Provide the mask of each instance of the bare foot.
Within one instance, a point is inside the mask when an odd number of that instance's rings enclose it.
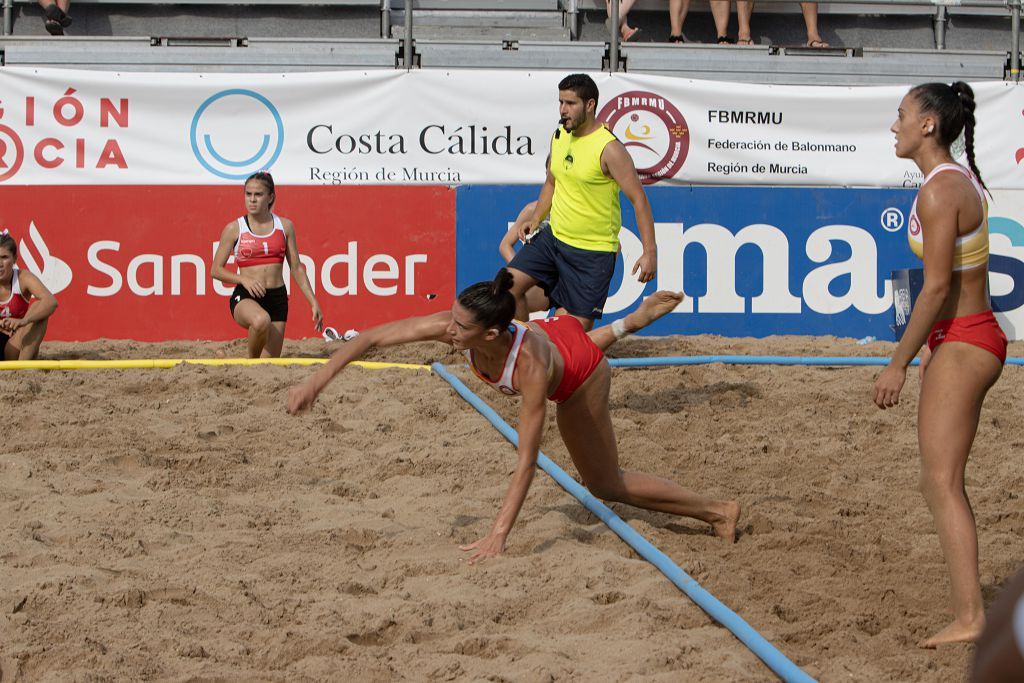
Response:
[[[660,290],[643,300],[638,309],[625,317],[622,321],[627,332],[633,333],[647,326],[675,309],[683,300],[686,296],[681,292],[673,292],[665,290]]]
[[[969,624],[963,624],[955,621],[931,637],[919,643],[917,647],[929,649],[933,649],[940,645],[963,642],[974,642],[979,639],[984,628],[984,621],[983,617]]]
[[[736,539],[736,528],[741,515],[741,507],[737,501],[729,501],[722,504],[722,509],[720,513],[721,518],[717,521],[711,523],[714,534],[719,537],[730,542],[734,543]]]

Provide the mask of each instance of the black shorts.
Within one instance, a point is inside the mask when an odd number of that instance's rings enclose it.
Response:
[[[240,284],[235,287],[230,298],[229,303],[230,310],[233,316],[236,305],[242,300],[251,299],[261,306],[269,314],[271,322],[286,322],[288,314],[288,296],[286,286],[267,289],[264,296],[260,298],[254,297]]]
[[[550,299],[552,306],[562,308],[572,315],[593,319],[601,318],[617,259],[617,253],[580,249],[559,241],[550,229],[540,231],[532,240],[521,248],[507,267],[520,270],[538,281]]]
[[[4,356],[6,345],[11,337],[5,333],[0,333],[0,361],[6,360]]]

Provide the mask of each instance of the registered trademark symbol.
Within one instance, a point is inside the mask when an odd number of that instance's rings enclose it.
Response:
[[[904,214],[899,208],[889,207],[884,210],[881,214],[880,221],[881,227],[888,232],[896,232],[902,229],[904,222]]]

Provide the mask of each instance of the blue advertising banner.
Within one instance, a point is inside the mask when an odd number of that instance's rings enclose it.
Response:
[[[726,187],[646,187],[653,210],[659,251],[657,279],[644,286],[625,276],[642,251],[631,206],[623,197],[621,253],[602,322],[607,323],[635,309],[643,297],[658,289],[683,290],[687,298],[677,310],[647,330],[652,335],[709,333],[730,336],[766,336],[776,334],[830,335],[861,338],[893,339],[893,293],[889,277],[892,270],[920,265],[907,246],[904,225],[914,197],[914,190]],[[457,289],[492,276],[503,263],[497,248],[501,237],[526,203],[536,198],[538,187],[471,186],[457,190]]]

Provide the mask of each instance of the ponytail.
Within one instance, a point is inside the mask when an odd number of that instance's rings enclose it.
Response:
[[[497,328],[501,331],[510,324],[515,315],[516,301],[511,292],[514,280],[510,271],[503,267],[498,272],[494,279],[490,281],[479,282],[468,287],[459,294],[457,300],[460,305],[472,312],[478,323],[485,328]]]
[[[963,131],[968,165],[980,184],[987,190],[976,163],[974,146],[976,125],[975,112],[976,104],[973,91],[967,83],[960,81],[948,85],[943,83],[927,83],[915,87],[909,92],[915,97],[922,114],[933,114],[936,118],[935,138],[941,146],[948,148],[955,142]]]
[[[950,87],[957,96],[963,109],[965,151],[969,167],[982,187],[987,190],[975,160],[974,142],[976,123],[975,114],[976,104],[973,91],[967,83],[959,81],[953,83]]]

